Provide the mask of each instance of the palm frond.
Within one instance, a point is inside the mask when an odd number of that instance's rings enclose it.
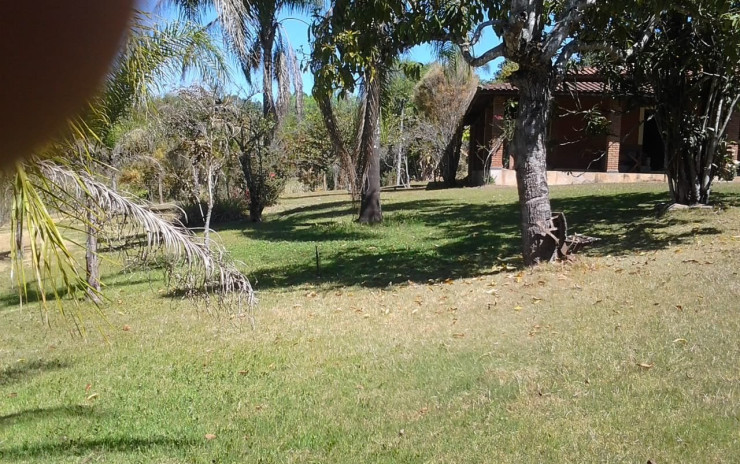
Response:
[[[229,78],[228,65],[222,51],[203,27],[190,22],[176,21],[160,26],[151,23],[144,13],[136,13],[131,33],[109,74],[102,94],[89,103],[89,111],[71,122],[69,137],[70,141],[92,139],[104,143],[115,124],[127,115],[131,109],[146,102],[154,90],[159,90],[159,86],[173,77],[182,76],[189,71],[197,72],[204,80],[215,82]]]
[[[244,303],[251,307],[256,301],[249,279],[234,266],[219,247],[201,242],[189,231],[168,221],[137,201],[112,189],[85,172],[79,172],[49,160],[37,161],[31,165],[37,174],[37,188],[45,194],[51,194],[53,202],[59,210],[74,217],[74,213],[69,210],[90,201],[95,209],[94,213],[109,223],[124,221],[129,228],[145,233],[146,239],[146,248],[163,252],[172,258],[172,264],[185,269],[182,278],[190,293],[207,292],[214,293],[225,297],[229,295],[235,296],[240,304]],[[54,250],[59,254],[60,262],[68,271],[64,280],[69,283],[68,288],[72,291],[84,280],[72,255],[65,246],[61,234],[57,234],[54,241],[39,240],[43,249]],[[26,221],[49,223],[50,218],[47,211],[44,221]],[[35,271],[41,267],[32,262],[32,267]]]
[[[14,227],[12,227],[11,250],[13,269],[21,303],[29,298],[28,283],[25,273],[25,260],[23,232],[27,233],[27,240],[30,253],[28,257],[36,292],[44,310],[45,319],[48,323],[48,294],[52,297],[60,314],[66,319],[71,319],[80,333],[84,333],[82,308],[76,305],[69,312],[62,302],[62,296],[75,298],[78,293],[97,294],[94,289],[90,289],[84,276],[79,270],[79,265],[71,252],[58,224],[52,217],[47,207],[49,196],[56,197],[50,180],[40,174],[40,164],[17,164],[14,185],[14,195],[12,208]],[[63,198],[59,203],[64,204]]]

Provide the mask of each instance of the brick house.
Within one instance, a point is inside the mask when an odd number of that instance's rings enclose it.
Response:
[[[554,93],[554,97],[547,155],[548,183],[553,184],[601,182],[663,181],[663,144],[655,121],[650,118],[651,108],[626,109],[624,104],[609,96],[606,81],[594,68],[587,68],[566,79]],[[514,167],[503,137],[507,110],[517,98],[518,90],[509,83],[495,83],[479,87],[465,114],[464,123],[470,130],[468,174],[472,185],[483,185],[487,170],[497,184],[516,185],[515,174],[510,168]],[[727,130],[728,139],[735,142],[740,138],[740,115],[735,112]],[[730,146],[734,159],[738,160],[738,146],[736,142]],[[583,112],[589,112],[593,117],[587,117]],[[594,120],[600,123],[594,129]]]

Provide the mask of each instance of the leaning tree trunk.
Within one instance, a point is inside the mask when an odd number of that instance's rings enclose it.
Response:
[[[547,71],[533,72],[524,72],[520,70],[515,83],[519,89],[519,105],[515,131],[511,146],[515,160],[521,217],[522,249],[525,266],[553,260],[557,257],[557,244],[548,233],[552,227],[552,217],[547,180],[546,159],[546,144],[550,113],[551,89]]]
[[[373,224],[382,222],[382,214],[380,200],[381,183],[380,166],[380,98],[382,77],[377,72],[373,79],[367,83],[367,108],[365,113],[364,124],[360,149],[362,153],[360,158],[365,160],[365,165],[361,195],[361,204],[358,222],[365,224]]]

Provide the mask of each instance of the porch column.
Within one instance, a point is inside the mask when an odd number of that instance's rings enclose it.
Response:
[[[605,172],[619,172],[619,167],[621,143],[621,128],[622,110],[620,105],[616,104],[612,106],[609,116],[610,125],[607,137]]]
[[[728,149],[732,154],[732,158],[735,160],[740,160],[740,155],[738,147],[738,143],[740,142],[740,113],[734,111],[728,124],[727,131]]]
[[[499,169],[503,168],[503,156],[504,152],[503,139],[503,128],[504,116],[505,98],[501,97],[496,97],[493,101],[493,117],[491,123],[491,137],[488,141],[488,146],[489,150],[492,150],[490,168],[495,169]]]

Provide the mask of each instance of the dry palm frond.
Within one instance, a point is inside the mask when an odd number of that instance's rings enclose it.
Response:
[[[146,249],[162,251],[172,258],[170,262],[173,277],[177,277],[187,295],[218,294],[224,304],[235,302],[240,313],[244,305],[251,308],[257,300],[248,278],[229,261],[222,250],[198,241],[190,231],[171,223],[146,207],[115,191],[86,173],[77,172],[49,160],[36,160],[28,165],[18,167],[17,185],[14,206],[17,221],[24,221],[27,227],[31,251],[31,266],[39,294],[45,307],[47,292],[52,292],[61,312],[65,314],[57,286],[60,280],[66,294],[73,295],[82,290],[89,291],[86,280],[57,225],[44,205],[51,204],[64,214],[85,221],[86,203],[93,206],[95,215],[110,222],[122,221],[129,227],[144,232]],[[14,264],[23,298],[27,295],[21,254],[14,250]],[[74,322],[80,327],[81,315],[74,315]],[[174,273],[178,269],[183,269],[182,273]]]

